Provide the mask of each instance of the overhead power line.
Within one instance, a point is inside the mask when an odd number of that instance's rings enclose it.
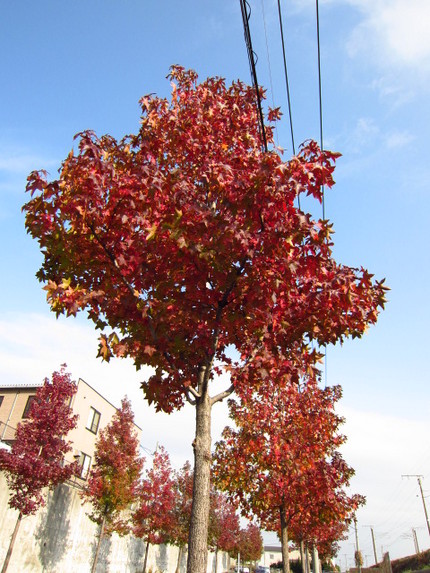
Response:
[[[278,0],[278,10],[279,22],[281,38],[283,58],[284,68],[284,72],[286,87],[289,116],[293,155],[296,155],[294,136],[293,124],[292,117],[291,100],[290,95],[288,74],[287,65],[285,46],[283,28],[282,22],[281,7],[280,0]]]
[[[262,108],[262,100],[257,78],[255,54],[252,47],[251,32],[250,34],[249,22],[251,14],[251,9],[247,0],[240,0],[241,9],[244,29],[244,34],[248,55],[252,82],[256,95],[258,119],[259,119],[260,130],[264,149],[267,153],[268,149],[264,123],[264,118]]]
[[[318,69],[318,75],[319,97],[319,112],[320,134],[320,141],[321,151],[325,150],[324,149],[323,132],[323,115],[322,92],[322,85],[321,62],[320,37],[319,10],[319,4],[318,0],[316,0],[316,16],[317,38]],[[322,215],[324,221],[325,219],[325,208],[324,185],[322,188]]]

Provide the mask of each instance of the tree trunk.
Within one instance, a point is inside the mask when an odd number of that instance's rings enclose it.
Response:
[[[202,385],[201,397],[196,399],[196,431],[194,443],[194,471],[193,500],[189,535],[187,573],[206,573],[208,556],[207,545],[210,502],[211,443],[211,404],[206,385]]]
[[[2,569],[1,573],[6,573],[9,564],[13,549],[14,545],[22,518],[22,515],[20,511],[11,538],[8,550],[5,559]]]
[[[180,564],[182,556],[183,548],[183,546],[180,546],[179,549],[178,556],[177,565],[175,573],[179,573],[180,569]]]
[[[143,572],[141,573],[146,573],[147,562],[149,546],[149,541],[147,541],[146,544],[145,554],[143,568]]]
[[[288,531],[286,518],[285,514],[285,510],[282,506],[280,509],[281,537],[282,558],[283,564],[283,573],[290,573],[289,552],[288,541],[289,543],[288,536]]]
[[[300,542],[300,553],[301,563],[302,573],[307,573],[306,570],[305,556],[304,547],[304,543],[302,539]]]
[[[306,573],[310,573],[310,563],[308,546],[308,542],[305,542],[305,559],[306,569]]]
[[[315,542],[312,547],[313,555],[312,561],[313,567],[313,573],[319,573],[319,559],[318,550],[315,544]]]
[[[105,523],[105,518],[104,516],[101,525],[100,533],[98,538],[96,550],[91,571],[91,573],[95,573],[96,571],[99,555],[102,540],[104,535]]]

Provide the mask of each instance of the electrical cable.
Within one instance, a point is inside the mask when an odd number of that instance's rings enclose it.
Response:
[[[249,22],[251,14],[251,9],[247,0],[240,0],[241,9],[244,29],[244,36],[247,49],[252,81],[253,86],[255,90],[257,102],[257,110],[264,150],[267,152],[268,150],[264,121],[260,91],[258,83],[256,69],[255,52],[253,51]]]
[[[284,37],[282,22],[281,9],[280,0],[278,0],[278,10],[279,22],[281,38],[283,58],[284,68],[284,72],[286,87],[288,107],[289,114],[290,128],[292,144],[293,155],[295,156],[296,154],[294,136],[292,117],[291,100],[290,95],[288,74],[286,57]]]
[[[319,102],[319,116],[320,138],[320,144],[321,152],[324,151],[323,128],[323,115],[322,92],[322,84],[321,61],[320,36],[319,7],[319,1],[316,0],[316,17],[317,39],[317,48],[318,70],[318,80]],[[325,208],[325,195],[324,184],[321,188],[322,192],[321,202],[322,206],[322,218],[324,221],[326,217]],[[325,381],[325,386],[327,386],[327,345],[324,348],[324,359]]]
[[[324,149],[323,134],[323,116],[322,93],[322,85],[321,62],[320,37],[319,10],[319,4],[318,0],[316,0],[316,15],[317,37],[318,66],[318,74],[319,96],[319,112],[320,134],[320,141],[321,151],[325,150]],[[324,185],[322,188],[322,212],[323,220],[325,220],[325,206],[324,189]]]
[[[281,8],[280,0],[278,0],[278,14],[282,48],[284,69],[284,73],[286,88],[289,117],[290,129],[292,145],[293,156],[297,155],[296,154],[295,143],[293,126],[292,115],[292,110],[290,93],[289,84],[286,54],[284,36],[282,21]],[[300,198],[301,197],[297,196],[298,207],[299,211],[301,209]]]
[[[274,92],[272,74],[268,43],[267,30],[265,12],[264,4],[264,0],[261,0],[261,4],[263,19],[264,32],[265,36],[266,51],[267,59],[269,74],[269,78],[271,91],[272,101],[272,107],[275,108],[275,96]],[[279,144],[278,131],[276,125],[275,127],[276,137],[276,141],[279,148]]]

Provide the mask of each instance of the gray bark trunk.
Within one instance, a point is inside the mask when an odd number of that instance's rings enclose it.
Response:
[[[95,573],[96,571],[99,556],[101,544],[102,541],[104,536],[105,524],[105,517],[103,517],[103,518],[100,529],[100,533],[98,539],[96,550],[92,566],[91,573]]]
[[[2,572],[0,573],[6,573],[9,564],[13,549],[14,545],[22,518],[22,515],[20,511],[11,538],[9,546],[4,563],[2,568]]]
[[[146,573],[147,562],[149,546],[149,541],[147,541],[146,544],[144,560],[143,569],[142,573]]]
[[[207,548],[208,527],[210,503],[211,442],[211,402],[207,390],[203,385],[201,392],[201,397],[196,399],[196,431],[194,445],[194,472],[193,499],[188,549],[187,573],[206,573],[208,553]]]
[[[319,557],[318,550],[315,544],[313,544],[312,549],[312,559],[313,569],[313,573],[319,573]]]
[[[290,565],[289,560],[288,531],[285,513],[285,510],[281,506],[280,511],[281,535],[282,560],[283,562],[283,573],[290,573]]]
[[[183,546],[180,546],[179,548],[178,555],[177,564],[175,573],[179,573],[180,571],[180,566],[183,550]]]
[[[300,553],[301,563],[302,573],[307,573],[306,570],[305,556],[304,547],[304,542],[302,541],[300,541]]]

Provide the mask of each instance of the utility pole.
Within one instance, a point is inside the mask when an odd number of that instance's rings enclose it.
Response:
[[[364,527],[369,527],[371,531],[372,542],[373,548],[374,557],[375,561],[375,565],[379,564],[378,563],[376,548],[374,532],[373,526],[369,525],[365,525]]]
[[[424,496],[421,479],[425,476],[422,475],[412,474],[406,474],[401,476],[404,477],[408,478],[412,477],[416,477],[419,485],[422,501],[426,520],[427,528],[430,536],[430,524]]]

